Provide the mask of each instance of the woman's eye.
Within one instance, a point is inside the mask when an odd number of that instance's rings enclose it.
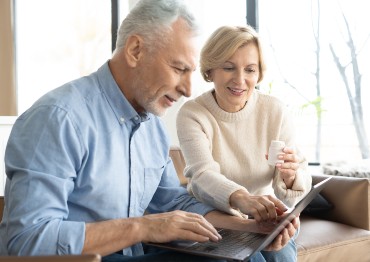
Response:
[[[226,71],[231,71],[235,68],[229,67],[224,67],[223,69]]]
[[[244,70],[248,73],[253,73],[257,70],[255,70],[251,68],[247,68]]]

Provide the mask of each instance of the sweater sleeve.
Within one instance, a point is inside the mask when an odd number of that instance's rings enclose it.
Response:
[[[233,215],[242,216],[241,213],[231,207],[229,200],[230,195],[236,191],[245,188],[240,185],[228,179],[221,173],[220,166],[213,158],[212,153],[212,141],[213,133],[217,129],[212,122],[212,116],[207,110],[197,103],[193,101],[189,101],[183,105],[178,114],[177,119],[177,131],[180,144],[186,163],[186,167],[183,174],[189,179],[188,188],[189,193],[193,194],[197,199],[218,209]]]

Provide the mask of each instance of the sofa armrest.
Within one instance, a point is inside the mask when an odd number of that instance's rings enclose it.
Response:
[[[370,230],[370,179],[364,178],[345,177],[339,176],[334,176],[321,193],[333,206],[333,209],[318,215],[321,218],[332,221],[338,222],[367,230]],[[314,184],[323,180],[329,176],[327,175],[316,174],[312,176]]]

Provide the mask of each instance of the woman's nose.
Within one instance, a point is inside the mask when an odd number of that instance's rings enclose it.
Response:
[[[241,85],[242,84],[245,82],[245,75],[244,71],[242,71],[238,70],[237,72],[236,70],[234,77],[233,76],[233,81],[237,84]]]

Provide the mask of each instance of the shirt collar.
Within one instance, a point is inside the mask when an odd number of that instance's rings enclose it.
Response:
[[[97,72],[97,76],[99,83],[100,88],[102,92],[105,96],[111,108],[120,124],[122,124],[127,121],[131,120],[135,122],[135,123],[139,123],[150,119],[149,114],[145,112],[140,114],[136,112],[136,111],[128,101],[120,89],[115,81],[111,72],[107,61],[99,68]]]

